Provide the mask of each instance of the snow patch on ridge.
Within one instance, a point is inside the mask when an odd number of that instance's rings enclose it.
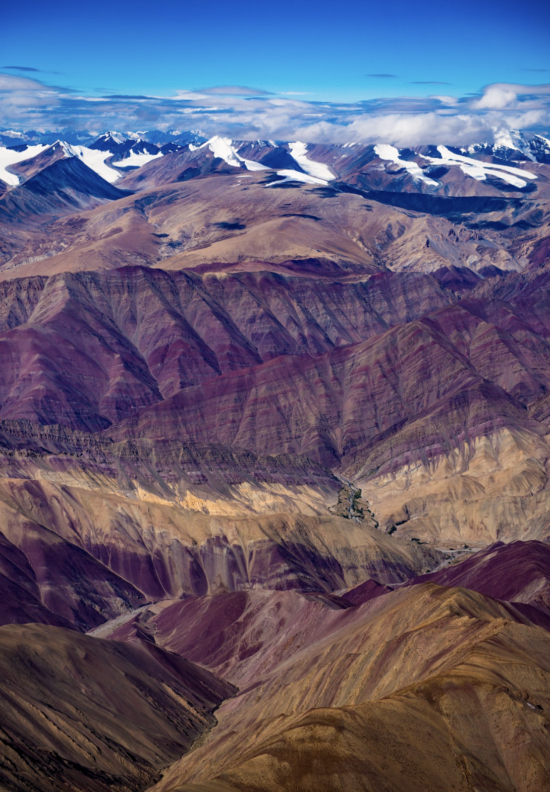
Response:
[[[16,186],[21,182],[18,176],[7,171],[6,168],[19,162],[31,159],[46,150],[50,146],[38,144],[40,145],[28,146],[25,151],[17,151],[4,147],[0,147],[0,180],[11,186]]]
[[[112,141],[116,144],[120,144],[125,143],[126,137],[120,133],[115,131],[108,131],[100,136],[95,142],[97,142],[100,140],[108,141]]]
[[[283,179],[272,182],[265,185],[267,187],[279,186],[284,183],[292,181],[296,181],[308,184],[316,184],[327,185],[327,180],[323,179],[301,172],[289,169],[285,169],[283,170],[277,171],[277,175],[283,177]]]
[[[380,159],[393,162],[399,166],[405,168],[413,178],[418,179],[423,181],[431,186],[438,186],[438,182],[424,175],[422,170],[417,163],[410,161],[403,160],[399,158],[399,150],[394,146],[387,144],[379,144],[374,146],[374,150],[376,154]]]
[[[232,141],[231,139],[215,136],[198,148],[202,148],[208,146],[214,156],[223,160],[231,166],[241,168],[243,164],[250,171],[255,171],[268,170],[270,169],[260,163],[242,158],[231,145]],[[193,147],[193,151],[197,147]]]
[[[111,152],[92,149],[83,146],[66,144],[66,142],[59,141],[59,143],[68,157],[76,157],[82,160],[84,164],[96,173],[107,182],[112,183],[118,180],[121,176],[112,168],[105,164],[105,160],[113,155]]]
[[[537,175],[521,169],[509,166],[485,162],[457,154],[451,151],[446,146],[440,145],[437,148],[442,158],[423,157],[434,164],[450,166],[459,166],[465,174],[479,181],[484,181],[489,176],[496,177],[516,187],[521,188],[525,187],[527,183],[525,179],[537,180]]]
[[[307,156],[307,144],[299,141],[289,143],[290,154],[293,158],[308,175],[325,182],[336,179],[329,167],[324,164],[310,160]]]
[[[532,161],[536,161],[535,157],[529,149],[528,145],[526,145],[522,137],[521,133],[513,130],[501,130],[495,134],[495,148],[505,148],[522,152],[526,157]],[[473,147],[471,145],[468,150],[471,152]]]
[[[119,168],[136,167],[140,167],[151,161],[163,156],[160,152],[158,154],[138,153],[130,150],[130,156],[127,157],[119,161],[112,163],[113,166]]]

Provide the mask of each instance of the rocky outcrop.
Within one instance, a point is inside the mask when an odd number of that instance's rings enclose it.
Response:
[[[354,487],[350,484],[344,484],[338,492],[338,503],[330,508],[330,512],[338,516],[355,521],[360,522],[368,521],[376,528],[379,524],[375,521],[374,516],[370,510],[368,502],[362,498],[362,491]]]

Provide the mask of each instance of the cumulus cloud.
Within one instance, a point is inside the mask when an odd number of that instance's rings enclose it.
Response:
[[[498,110],[517,105],[517,96],[515,92],[508,88],[497,86],[491,86],[485,90],[482,97],[478,100],[472,103],[472,109],[482,110],[485,109],[491,109]]]
[[[374,143],[384,141],[400,147],[419,145],[436,141],[447,141],[455,145],[465,145],[475,141],[493,139],[493,126],[487,118],[460,114],[451,116],[430,112],[415,114],[387,114],[375,116],[364,114],[356,117],[343,129],[337,125],[323,121],[297,130],[297,136],[301,139],[306,136],[313,142],[350,142],[361,141],[367,143]]]
[[[244,86],[217,86],[191,90],[183,88],[169,96],[99,92],[95,95],[79,95],[61,87],[48,86],[31,76],[0,74],[0,114],[3,128],[61,130],[68,128],[100,133],[106,129],[136,131],[148,128],[185,130],[198,129],[208,135],[221,134],[240,139],[300,139],[311,142],[386,142],[401,146],[443,142],[449,145],[462,145],[482,141],[490,142],[508,129],[533,129],[547,134],[550,127],[550,84],[528,85],[497,83],[485,87],[475,96],[453,96],[441,94],[421,97],[383,97],[351,103],[306,100],[299,92],[275,94]]]

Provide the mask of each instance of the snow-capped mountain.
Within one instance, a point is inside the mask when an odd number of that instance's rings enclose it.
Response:
[[[273,187],[289,183],[318,185],[339,184],[369,192],[395,193],[417,193],[445,196],[477,195],[488,196],[515,192],[529,193],[537,190],[540,183],[538,166],[550,163],[550,141],[542,135],[518,132],[501,133],[493,144],[481,143],[462,148],[439,144],[400,149],[388,143],[309,144],[302,141],[235,140],[217,135],[207,140],[183,145],[174,140],[160,145],[144,138],[145,133],[106,132],[85,145],[59,139],[50,144],[28,142],[9,129],[11,146],[0,146],[0,180],[4,191],[18,186],[59,159],[76,157],[103,179],[112,184],[124,176],[126,188],[140,189],[217,172],[230,173],[233,169],[265,174],[265,187]],[[195,140],[195,133],[169,132],[173,138],[187,134]],[[36,133],[20,133],[26,139]],[[133,173],[139,171],[134,180]]]
[[[24,143],[30,145],[51,145],[60,139],[72,144],[88,145],[98,135],[94,135],[85,130],[73,130],[69,129],[59,130],[27,130],[23,131],[4,129],[0,129],[0,145],[7,147]]]
[[[483,153],[499,157],[504,160],[529,161],[544,163],[550,163],[550,140],[542,135],[511,130],[506,130],[496,134],[494,143],[474,144],[467,149],[467,153],[478,154]]]
[[[108,152],[93,149],[79,145],[72,145],[64,141],[59,140],[49,146],[41,144],[31,146],[24,144],[9,148],[0,147],[0,180],[10,187],[17,187],[57,161],[76,157],[105,181],[112,184],[120,178],[120,173],[105,163],[112,155]]]
[[[191,144],[196,145],[200,145],[208,140],[208,136],[203,134],[200,130],[187,130],[174,129],[166,131],[156,130],[151,130],[141,133],[141,138],[146,140],[161,147],[167,144],[177,144],[181,146]]]
[[[180,147],[190,146],[199,147],[211,140],[198,130],[151,130],[136,132],[107,131],[99,135],[83,130],[64,130],[60,131],[0,129],[0,146],[8,148],[21,144],[34,145],[53,145],[58,139],[73,145],[79,145],[96,150],[108,151],[120,159],[137,154],[174,153]],[[496,131],[494,142],[481,141],[466,148],[456,149],[446,141],[433,141],[436,147],[438,143],[447,146],[450,150],[468,157],[494,157],[507,161],[548,163],[550,159],[550,141],[542,134],[509,130]],[[282,150],[290,153],[289,147],[283,143],[277,144],[273,141],[238,141],[238,149],[248,146],[265,148],[262,157],[281,160],[264,163],[274,168],[290,167],[292,163],[280,159]],[[340,152],[340,158],[344,159],[343,154],[368,149],[367,145],[359,141],[343,145],[333,144],[329,147]],[[380,145],[384,145],[390,141],[380,141]]]
[[[144,139],[137,134],[126,135],[116,132],[108,132],[98,138],[90,144],[90,149],[105,152],[110,165],[120,168],[135,168],[140,167],[154,159],[177,150],[181,147],[172,142],[170,152],[161,151],[159,146]]]
[[[107,151],[114,153],[117,149],[117,147],[124,145],[128,139],[127,137],[118,132],[109,131],[100,136],[91,143],[90,143],[89,148],[98,150]]]

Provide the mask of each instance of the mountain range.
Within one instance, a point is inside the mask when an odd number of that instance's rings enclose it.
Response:
[[[463,149],[436,140],[409,150],[386,144],[309,144],[298,141],[208,139],[198,131],[87,134],[0,130],[0,701],[0,787],[15,792],[136,792],[415,791],[539,792],[550,787],[550,142],[539,134],[511,132]]]

